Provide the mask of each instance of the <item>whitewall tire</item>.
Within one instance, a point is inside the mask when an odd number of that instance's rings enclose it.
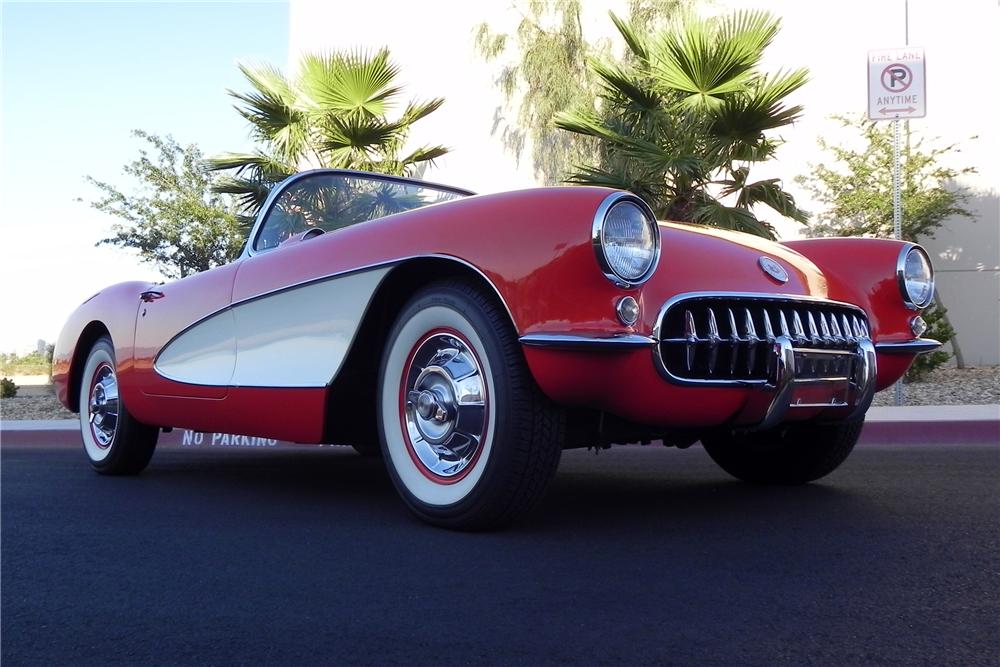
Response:
[[[388,336],[379,374],[378,405],[379,431],[384,460],[398,492],[412,511],[433,524],[462,529],[488,528],[507,523],[536,504],[557,468],[562,444],[562,413],[548,403],[532,380],[508,317],[488,296],[461,282],[436,283],[414,296],[400,314]]]
[[[83,368],[79,396],[79,408],[81,435],[85,452],[93,468],[103,474],[136,474],[146,467],[154,451],[158,435],[158,429],[138,422],[129,413],[120,395],[113,346],[109,338],[101,337],[92,347]]]

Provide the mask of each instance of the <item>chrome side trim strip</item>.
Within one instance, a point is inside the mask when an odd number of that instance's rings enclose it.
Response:
[[[596,336],[567,333],[540,333],[521,336],[519,340],[523,345],[531,347],[601,351],[624,350],[637,349],[654,346],[656,342],[652,337],[635,334],[623,334],[607,336]]]
[[[931,352],[941,347],[942,343],[932,339],[920,338],[908,341],[876,343],[875,348],[876,352],[883,354],[898,355],[916,355]]]

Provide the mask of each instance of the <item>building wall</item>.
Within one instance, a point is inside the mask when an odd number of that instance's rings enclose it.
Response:
[[[454,150],[427,171],[424,177],[484,192],[534,186],[529,153],[519,162],[505,151],[493,129],[496,116],[505,112],[494,82],[500,66],[484,63],[474,50],[475,27],[485,20],[494,30],[513,31],[522,16],[508,0],[474,3],[455,0],[428,0],[418,3],[390,0],[375,4],[290,0],[289,64],[292,68],[303,51],[389,46],[411,98],[446,97],[446,105],[414,127],[413,144],[445,142]],[[913,131],[948,142],[959,142],[962,148],[954,167],[975,166],[977,173],[961,177],[955,185],[969,190],[976,220],[954,219],[926,244],[937,266],[939,290],[949,310],[968,364],[1000,364],[1000,203],[1000,137],[994,117],[1000,100],[991,71],[999,57],[996,36],[1000,31],[1000,10],[995,0],[909,0],[909,44],[926,48],[928,117],[910,122]],[[820,206],[792,181],[823,157],[815,141],[820,135],[835,143],[843,134],[830,115],[864,112],[867,97],[866,56],[868,49],[902,46],[906,41],[906,0],[844,0],[832,4],[788,0],[720,0],[703,11],[722,12],[738,8],[764,8],[783,18],[783,29],[767,54],[767,69],[809,67],[812,81],[796,95],[806,110],[802,121],[781,133],[786,141],[775,161],[757,168],[753,178],[780,177],[804,209],[816,212]],[[608,8],[624,14],[626,0],[585,0],[584,27],[592,38],[610,37],[615,32],[607,19]],[[796,223],[778,222],[779,233],[787,239],[799,232]]]

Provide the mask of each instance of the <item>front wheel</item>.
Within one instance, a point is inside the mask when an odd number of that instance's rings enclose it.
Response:
[[[138,474],[146,467],[153,454],[158,436],[158,429],[141,423],[131,416],[120,396],[113,346],[109,337],[102,337],[92,347],[85,363],[82,375],[79,396],[79,408],[81,433],[85,451],[92,467],[99,473],[114,475]]]
[[[718,432],[702,437],[702,444],[713,460],[729,474],[744,481],[769,484],[802,484],[824,477],[841,465],[851,452],[859,438],[863,425],[863,420],[848,422],[819,424],[815,423],[794,424],[773,430],[747,433]]]
[[[393,483],[408,507],[421,519],[440,526],[459,529],[483,529],[504,525],[536,505],[557,468],[562,446],[563,416],[541,393],[528,371],[515,333],[505,313],[487,296],[461,281],[435,284],[414,296],[400,314],[388,336],[379,374],[378,426],[384,458]]]

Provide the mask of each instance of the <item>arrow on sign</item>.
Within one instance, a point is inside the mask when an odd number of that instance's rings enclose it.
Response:
[[[896,109],[883,108],[879,110],[881,114],[898,113],[907,113],[912,114],[917,109],[911,106],[906,108]]]

